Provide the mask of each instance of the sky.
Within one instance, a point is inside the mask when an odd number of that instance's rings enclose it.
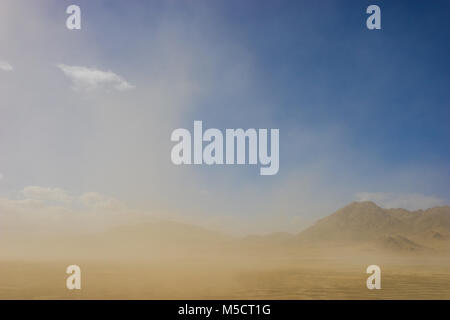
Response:
[[[135,216],[154,216],[178,219],[232,232],[299,231],[312,222],[353,201],[373,201],[384,207],[401,207],[413,210],[450,204],[449,108],[450,104],[450,3],[446,1],[234,1],[20,1],[5,0],[0,3],[0,217],[16,228],[31,230],[51,225],[107,225],[111,221],[131,222]],[[171,132],[178,128],[193,129],[193,120],[202,120],[207,128],[278,128],[280,132],[280,170],[276,176],[259,176],[259,166],[174,166],[170,160]],[[375,3],[381,7],[381,30],[367,30],[366,7]],[[81,30],[68,30],[66,8],[73,3],[81,7]]]

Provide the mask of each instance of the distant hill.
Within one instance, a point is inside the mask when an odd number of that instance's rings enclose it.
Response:
[[[157,247],[160,245],[172,247],[198,247],[224,244],[230,241],[230,237],[226,235],[201,227],[187,224],[170,221],[160,221],[151,223],[145,223],[137,225],[123,226],[112,229],[100,235],[99,238],[106,239],[117,246],[125,246],[129,244],[134,244],[138,243],[142,246],[149,248]]]
[[[355,250],[378,249],[392,251],[412,252],[441,249],[450,250],[450,206],[432,208],[427,210],[410,211],[402,209],[384,209],[371,202],[354,202],[340,209],[334,213],[318,221],[310,227],[297,235],[281,232],[264,235],[251,235],[241,238],[228,236],[215,231],[192,225],[169,221],[156,221],[117,227],[98,233],[41,235],[37,234],[10,236],[0,235],[0,256],[29,257],[84,257],[133,259],[131,258],[148,259],[159,257],[176,258],[197,255],[209,256],[262,254],[269,252],[280,256],[305,252],[310,249],[314,252],[335,252],[339,248],[354,254]]]
[[[403,209],[384,209],[371,202],[354,202],[318,221],[312,226],[297,235],[297,240],[301,243],[319,243],[328,242],[350,244],[376,243],[382,247],[390,249],[412,251],[435,246],[450,238],[450,206],[437,207],[425,210],[411,211]]]
[[[155,221],[137,224],[116,227],[104,232],[81,234],[33,235],[7,238],[0,242],[0,255],[38,257],[64,257],[115,258],[149,258],[165,256],[170,256],[174,257],[218,250],[231,242],[232,238],[226,235],[197,226],[170,221]]]

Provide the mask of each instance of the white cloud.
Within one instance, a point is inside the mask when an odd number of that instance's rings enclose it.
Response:
[[[445,204],[444,200],[433,196],[429,196],[418,193],[406,194],[393,193],[375,192],[363,192],[355,194],[356,201],[372,201],[382,207],[387,208],[402,208],[410,210],[414,210],[425,209],[437,206],[440,206]]]
[[[28,199],[46,201],[52,201],[57,202],[68,203],[72,201],[73,197],[69,196],[64,190],[57,188],[50,188],[35,186],[29,186],[24,188],[23,195]]]
[[[7,71],[11,71],[13,70],[13,66],[9,63],[6,61],[0,60],[0,70]]]
[[[113,88],[120,91],[124,91],[129,90],[134,88],[134,87],[118,75],[111,71],[102,71],[94,68],[90,68],[79,66],[70,66],[62,64],[59,64],[58,67],[73,83],[74,90],[84,90],[89,91],[98,88]]]
[[[94,192],[85,193],[79,196],[71,196],[65,191],[59,188],[50,188],[35,186],[28,186],[21,193],[8,197],[0,197],[0,235],[4,232],[8,233],[15,232],[39,232],[46,233],[50,232],[97,231],[107,229],[117,225],[132,224],[142,221],[142,214],[129,208],[122,202],[114,198]]]
[[[2,180],[4,176],[2,175],[4,174],[0,173],[0,180]]]
[[[114,198],[110,197],[94,192],[83,193],[79,198],[80,202],[87,207],[95,209],[110,210],[118,210],[123,209],[126,207],[123,203],[118,200]]]

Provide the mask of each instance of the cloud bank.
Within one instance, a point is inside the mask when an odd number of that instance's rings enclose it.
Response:
[[[63,189],[37,186],[29,186],[11,197],[0,197],[0,233],[20,234],[24,233],[73,232],[89,232],[101,230],[126,223],[133,223],[136,213],[120,201],[112,197],[98,193],[90,192],[79,195],[71,195]]]
[[[69,196],[65,191],[59,188],[49,188],[37,186],[29,186],[23,189],[23,193],[25,198],[29,199],[47,201],[55,202],[70,203],[73,199],[73,197]]]

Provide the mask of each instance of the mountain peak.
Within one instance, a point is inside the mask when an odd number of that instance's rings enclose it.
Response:
[[[377,204],[372,201],[356,201],[352,202],[343,208],[341,209],[350,208],[356,208],[360,209],[369,208],[375,208],[382,209]]]
[[[383,241],[393,247],[394,242],[399,246],[419,246],[419,243],[410,243],[405,240],[430,238],[429,234],[431,230],[437,232],[432,239],[447,239],[450,234],[450,207],[439,207],[428,209],[426,213],[422,211],[409,211],[402,209],[385,209],[380,207],[371,201],[362,201],[360,202],[353,202],[326,217],[319,220],[315,224],[298,235],[301,240],[312,242],[323,241],[360,243],[367,242],[378,242],[381,237],[385,237]],[[401,234],[403,238],[397,236]]]

